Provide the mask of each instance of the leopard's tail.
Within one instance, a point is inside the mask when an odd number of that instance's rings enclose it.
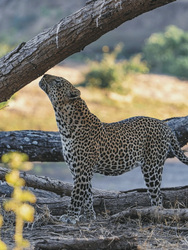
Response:
[[[188,165],[188,158],[184,153],[181,148],[177,139],[174,133],[172,132],[170,137],[171,141],[171,149],[175,157],[176,156],[182,163],[183,161],[183,163]]]

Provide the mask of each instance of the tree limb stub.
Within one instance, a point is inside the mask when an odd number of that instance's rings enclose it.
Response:
[[[19,151],[25,153],[29,156],[29,161],[54,162],[60,162],[64,161],[62,153],[62,149],[61,140],[58,132],[54,132],[34,131],[27,130],[23,131],[18,131],[0,132],[0,159],[2,155],[11,151]],[[164,120],[171,128],[175,133],[178,139],[179,143],[181,147],[188,143],[188,116],[183,117],[179,117],[171,118]],[[168,157],[173,157],[173,155],[170,151]]]
[[[71,55],[84,49],[84,47],[93,42],[109,31],[114,29],[123,23],[151,10],[175,1],[175,0],[125,0],[107,0],[105,1],[100,0],[96,1],[90,1],[83,8],[71,15],[64,18],[57,24],[39,34],[27,42],[21,44],[11,52],[0,59],[0,102],[8,100],[13,94],[33,80],[42,75],[49,69]]]

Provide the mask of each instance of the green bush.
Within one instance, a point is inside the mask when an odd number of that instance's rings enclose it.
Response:
[[[148,72],[148,69],[145,63],[141,61],[141,56],[137,55],[133,57],[129,60],[121,60],[117,61],[117,56],[121,53],[122,49],[122,45],[117,45],[114,50],[110,53],[104,53],[101,62],[94,62],[90,63],[90,69],[88,73],[86,74],[84,84],[83,82],[82,86],[88,86],[102,88],[106,88],[110,89],[114,91],[122,91],[124,88],[123,83],[125,82],[126,78],[127,75],[133,73],[144,73]]]
[[[180,77],[188,78],[188,32],[184,32],[184,31],[174,26],[168,26],[164,33],[154,33],[147,41],[143,49],[143,57],[147,62],[151,71],[153,72],[174,75]]]

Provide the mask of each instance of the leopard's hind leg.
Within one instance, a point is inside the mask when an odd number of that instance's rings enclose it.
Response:
[[[152,165],[143,164],[142,167],[141,167],[145,182],[148,189],[149,197],[150,195],[151,205],[154,206],[162,206],[162,198],[161,191],[160,191],[162,179],[163,165],[156,165],[152,164]]]
[[[151,205],[154,206],[162,206],[162,197],[160,187],[161,189],[162,176],[164,164],[167,157],[168,151],[169,151],[170,143],[168,132],[168,129],[166,132],[166,127],[163,128],[157,127],[154,134],[148,134],[145,141],[144,140],[144,145],[142,153],[142,164],[141,168],[148,191],[151,201]]]

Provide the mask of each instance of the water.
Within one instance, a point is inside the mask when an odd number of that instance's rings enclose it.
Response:
[[[143,177],[140,166],[138,167],[120,176],[110,177],[101,176],[95,175],[93,179],[93,187],[98,188],[109,190],[120,191],[124,191],[132,189],[141,188],[146,188]],[[188,166],[182,163],[175,160],[172,163],[172,160],[167,160],[164,167],[162,183],[161,187],[171,187],[188,185]]]
[[[140,166],[122,175],[118,176],[105,176],[98,174],[94,174],[92,182],[92,186],[95,188],[107,190],[122,191],[139,188],[146,188],[144,181],[141,171]],[[165,164],[163,174],[162,187],[171,187],[188,185],[188,166],[182,163],[176,159],[168,159]],[[45,164],[40,164],[40,171],[39,175],[44,175],[62,180],[62,181],[74,183],[72,181],[72,177],[68,168],[65,163],[49,163]],[[35,166],[36,170],[38,168]]]

